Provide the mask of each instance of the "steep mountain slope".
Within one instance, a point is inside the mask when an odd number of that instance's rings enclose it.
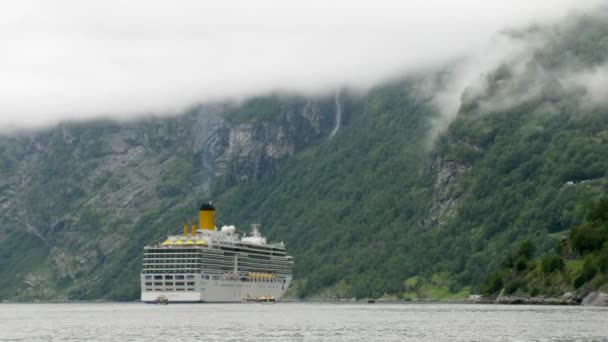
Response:
[[[549,31],[539,31],[534,34],[545,36],[548,43],[534,51],[533,57],[511,65],[504,65],[485,78],[483,88],[487,90],[479,95],[466,96],[460,114],[437,144],[437,150],[444,160],[458,161],[468,168],[458,185],[457,198],[460,203],[454,219],[447,225],[445,234],[453,237],[454,241],[442,243],[442,249],[453,261],[447,264],[449,268],[460,271],[460,280],[464,283],[479,283],[481,274],[496,269],[509,245],[514,241],[530,238],[546,252],[555,242],[546,235],[566,230],[582,221],[585,206],[607,191],[608,149],[608,108],[589,95],[589,87],[572,80],[605,64],[608,45],[599,42],[607,42],[608,28],[600,17],[583,17],[576,23]],[[465,251],[472,254],[469,259],[455,262]]]
[[[99,298],[132,299],[137,296],[136,280],[133,276],[139,268],[142,245],[157,240],[192,217],[193,210],[206,195],[211,180],[218,175],[226,174],[229,180],[255,179],[273,171],[277,161],[299,151],[307,145],[328,135],[333,125],[333,108],[331,99],[317,101],[295,98],[270,97],[264,100],[275,109],[272,121],[250,123],[230,121],[243,108],[251,108],[250,103],[243,106],[223,105],[198,107],[177,118],[148,120],[131,123],[102,122],[64,125],[47,131],[1,138],[0,229],[1,258],[0,297],[21,299],[40,298]]]
[[[270,237],[284,239],[296,259],[296,273],[302,282],[301,295],[307,295],[342,280],[350,284],[361,284],[361,288],[354,288],[355,295],[365,296],[372,283],[377,291],[397,292],[404,276],[413,275],[428,263],[426,259],[406,258],[426,247],[419,244],[417,223],[421,218],[429,196],[424,183],[423,173],[429,146],[425,146],[425,138],[430,128],[430,119],[434,113],[429,105],[429,99],[418,92],[412,82],[398,82],[371,91],[365,98],[356,100],[348,106],[349,124],[328,142],[307,150],[281,163],[280,173],[264,177],[260,182],[243,184],[227,189],[216,189],[220,218],[236,218],[239,225],[260,219]]]
[[[583,205],[607,191],[608,149],[608,107],[592,97],[593,91],[580,78],[604,67],[608,53],[608,27],[603,13],[574,19],[563,25],[512,33],[513,39],[532,42],[528,54],[507,61],[496,70],[480,70],[481,79],[462,94],[462,106],[455,121],[432,142],[429,137],[441,115],[428,85],[449,78],[444,72],[413,76],[379,86],[360,96],[342,90],[340,97],[311,98],[271,95],[240,103],[198,106],[176,118],[152,118],[135,122],[67,123],[45,131],[0,137],[0,299],[136,299],[142,246],[180,228],[183,222],[192,219],[198,203],[211,199],[218,205],[218,219],[246,230],[249,223],[260,221],[270,239],[283,240],[296,259],[296,293],[301,296],[359,297],[409,293],[424,286],[444,295],[476,291],[488,273],[497,270],[507,251],[524,238],[536,241],[539,255],[553,247],[553,235],[583,221]],[[335,134],[338,106],[341,110],[341,124]]]
[[[457,118],[431,149],[424,144],[436,114],[420,80],[399,82],[375,89],[352,106],[349,126],[329,143],[316,147],[285,161],[280,174],[264,178],[259,184],[246,184],[230,189],[218,198],[228,217],[240,217],[240,225],[257,218],[270,225],[269,234],[285,239],[297,258],[296,273],[299,280],[299,294],[305,296],[328,288],[330,296],[348,297],[379,296],[386,292],[398,294],[406,290],[407,279],[420,274],[417,283],[432,282],[439,277],[443,293],[467,293],[463,286],[472,285],[475,292],[488,272],[497,269],[506,252],[514,243],[529,238],[536,242],[542,255],[556,243],[552,235],[581,222],[585,205],[607,191],[608,149],[608,112],[605,106],[595,103],[584,84],[573,83],[574,75],[584,74],[606,63],[607,44],[608,29],[601,15],[596,17],[583,17],[566,25],[526,32],[520,39],[539,39],[546,43],[534,47],[528,55],[512,60],[486,75],[463,95],[463,105]]]

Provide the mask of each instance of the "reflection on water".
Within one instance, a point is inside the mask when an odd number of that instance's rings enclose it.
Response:
[[[198,341],[608,341],[608,308],[541,306],[509,306],[453,304],[349,304],[281,303],[274,305],[252,304],[175,304],[160,306],[132,303],[84,303],[80,304],[0,304],[0,341],[83,341],[163,341],[167,340]]]

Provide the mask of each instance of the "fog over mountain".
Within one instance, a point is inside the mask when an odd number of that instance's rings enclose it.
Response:
[[[423,71],[460,60],[460,67],[438,95],[438,100],[449,114],[457,105],[462,88],[487,67],[495,65],[506,55],[516,53],[520,47],[498,38],[496,34],[504,30],[551,22],[572,14],[587,11],[606,2],[597,0],[574,0],[412,1],[321,1],[293,2],[257,1],[100,1],[84,3],[80,1],[30,1],[6,2],[0,5],[0,37],[3,47],[0,59],[0,130],[46,126],[62,120],[101,117],[128,119],[139,115],[172,113],[198,102],[243,98],[272,91],[318,94],[346,86],[363,90],[386,79],[409,73]],[[588,73],[598,89],[606,82],[602,68]]]

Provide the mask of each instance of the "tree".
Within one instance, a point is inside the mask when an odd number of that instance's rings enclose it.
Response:
[[[534,243],[530,240],[528,239],[529,240],[525,240],[521,243],[520,244],[518,248],[517,256],[525,258],[525,260],[530,260],[532,257],[536,252],[536,247]]]
[[[496,293],[500,290],[502,289],[503,285],[502,277],[500,273],[496,273],[491,275],[484,281],[484,282],[481,287],[480,290],[483,295],[488,296]]]
[[[576,278],[573,284],[575,288],[579,288],[584,284],[594,278],[597,272],[597,266],[592,256],[588,255],[585,260],[581,274]]]
[[[557,270],[561,271],[563,270],[565,265],[564,262],[561,257],[558,256],[553,254],[548,254],[543,257],[541,264],[541,268],[544,274],[550,274]]]

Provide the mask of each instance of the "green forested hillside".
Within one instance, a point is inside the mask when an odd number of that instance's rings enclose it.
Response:
[[[235,218],[241,226],[260,219],[272,237],[285,240],[297,258],[296,269],[300,284],[301,295],[310,295],[326,287],[341,284],[342,296],[379,296],[386,292],[398,293],[404,291],[406,279],[419,274],[430,279],[435,274],[448,272],[452,280],[451,291],[459,292],[462,286],[471,285],[476,288],[488,272],[498,267],[507,250],[520,240],[533,239],[542,254],[555,244],[551,234],[565,230],[583,220],[584,205],[606,191],[608,163],[608,112],[598,109],[587,112],[567,108],[543,112],[544,98],[535,99],[503,111],[480,115],[463,111],[431,152],[424,143],[433,111],[428,103],[418,100],[407,82],[373,90],[364,100],[353,103],[349,127],[331,141],[306,151],[282,164],[279,174],[266,177],[258,183],[245,184],[227,189],[216,189],[221,219]],[[430,168],[436,159],[455,163],[466,170],[451,187],[451,197],[458,200],[457,211],[442,226],[424,225],[434,200],[433,187],[437,174]],[[564,97],[562,103],[576,102],[576,98]]]
[[[256,183],[245,184],[226,189],[215,188],[220,220],[236,219],[241,226],[260,219],[271,238],[284,240],[296,258],[296,272],[301,283],[301,295],[305,296],[342,281],[352,286],[347,295],[360,296],[400,291],[402,280],[431,265],[431,260],[417,257],[426,247],[420,243],[418,223],[422,218],[429,196],[424,174],[427,161],[428,148],[424,142],[430,127],[429,120],[433,113],[429,104],[418,96],[412,83],[400,82],[376,89],[363,99],[354,100],[349,106],[349,125],[333,138],[285,161],[277,174],[269,176]]]
[[[347,297],[379,296],[386,292],[398,294],[406,290],[406,280],[417,275],[431,284],[434,276],[448,277],[443,286],[455,293],[470,285],[475,293],[487,273],[497,269],[507,252],[520,241],[530,239],[538,245],[537,254],[542,255],[555,244],[554,234],[582,222],[585,206],[608,189],[608,108],[591,104],[583,89],[568,87],[564,69],[571,68],[579,72],[605,62],[608,45],[595,43],[608,39],[608,28],[601,19],[585,17],[570,26],[534,31],[536,35],[552,37],[525,64],[523,72],[514,65],[505,64],[484,77],[484,93],[465,94],[463,105],[457,118],[429,149],[424,143],[435,110],[416,90],[414,83],[400,82],[375,89],[364,98],[353,102],[349,126],[332,140],[285,161],[279,174],[268,177],[257,183],[216,190],[223,217],[238,218],[240,225],[257,218],[268,225],[270,236],[286,240],[297,259],[296,270],[302,297],[330,287],[336,296]],[[439,192],[434,186],[446,171],[451,181],[441,184]],[[454,205],[455,209],[437,213],[433,208],[444,204]]]
[[[515,251],[508,253],[502,262],[500,270],[488,276],[481,287],[481,291],[487,296],[496,296],[500,292],[504,295],[536,297],[541,296],[559,297],[569,292],[565,299],[577,300],[572,294],[576,292],[585,294],[595,290],[608,290],[608,196],[588,205],[583,223],[572,227],[568,233],[561,236],[552,250],[548,252],[541,258],[533,258],[536,249],[534,243],[529,240],[523,241]],[[578,296],[579,301],[583,296]]]
[[[502,262],[524,240],[536,245],[531,261],[551,251],[558,237],[584,221],[586,207],[608,191],[608,106],[595,100],[579,77],[604,66],[608,55],[608,25],[603,13],[579,17],[553,27],[536,27],[524,32],[510,33],[516,39],[533,41],[526,56],[508,60],[495,70],[479,70],[480,80],[464,91],[458,116],[432,142],[429,138],[442,114],[428,85],[428,79],[444,79],[432,73],[405,77],[356,95],[344,90],[339,98],[343,111],[342,125],[335,136],[329,135],[335,125],[335,99],[272,95],[251,99],[240,104],[195,107],[177,118],[151,118],[136,122],[67,123],[44,131],[0,137],[0,299],[137,299],[142,247],[180,229],[183,222],[194,219],[199,202],[211,200],[217,205],[219,223],[234,224],[243,232],[251,222],[259,222],[270,240],[284,241],[295,260],[295,295],[303,297],[379,297],[386,293],[400,297],[457,297],[480,291],[485,278],[500,269]]]

